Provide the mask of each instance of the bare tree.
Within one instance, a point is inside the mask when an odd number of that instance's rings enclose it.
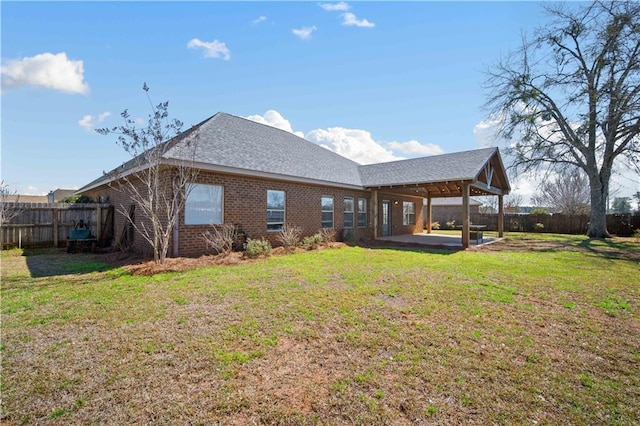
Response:
[[[615,160],[626,161],[637,170],[640,157],[640,3],[628,1],[596,2],[590,4],[550,6],[546,8],[552,21],[537,31],[531,41],[523,40],[521,49],[498,63],[489,71],[488,86],[491,94],[487,103],[494,117],[502,119],[501,136],[515,140],[509,152],[515,156],[514,166],[516,171],[548,167],[560,169],[568,165],[581,168],[589,179],[591,209],[588,236],[596,238],[609,237],[606,227],[606,202]]]
[[[505,203],[504,207],[511,213],[518,213],[523,203],[523,197],[519,194],[509,194],[505,199]]]
[[[588,180],[584,174],[580,169],[575,168],[563,170],[553,179],[547,179],[542,182],[539,187],[539,194],[532,197],[532,201],[536,207],[549,207],[553,212],[571,215],[584,214],[589,214],[589,209],[590,193]]]
[[[19,201],[19,196],[17,195],[17,191],[11,191],[8,185],[4,183],[4,179],[0,183],[0,226],[9,223],[12,219],[20,214],[22,210],[17,204]]]
[[[117,169],[113,173],[111,186],[115,189],[124,192],[136,206],[135,219],[134,212],[128,206],[120,205],[117,209],[151,246],[155,262],[161,265],[165,262],[173,229],[177,224],[180,213],[184,208],[188,195],[199,172],[192,166],[195,153],[195,131],[180,135],[183,122],[169,118],[167,101],[154,106],[149,95],[149,88],[145,82],[143,87],[152,110],[145,128],[138,128],[126,109],[121,115],[126,124],[110,128],[95,129],[102,135],[118,134],[117,143],[134,158],[121,169]],[[191,161],[172,162],[169,164],[163,160],[163,155],[169,150],[187,150]]]

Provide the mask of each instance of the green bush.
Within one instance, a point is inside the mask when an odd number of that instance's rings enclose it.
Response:
[[[271,245],[268,241],[263,238],[259,239],[260,240],[250,239],[248,240],[245,253],[248,257],[254,258],[258,257],[262,255],[267,256],[269,255],[272,249]]]
[[[323,240],[322,236],[319,232],[315,234],[304,238],[302,244],[304,248],[308,250],[312,250],[317,249],[322,242]]]
[[[89,196],[83,194],[81,195],[74,195],[63,199],[58,201],[58,203],[74,203],[78,204],[95,203],[95,200]]]
[[[550,215],[550,213],[546,210],[542,208],[538,207],[537,207],[533,209],[532,209],[530,213],[532,215]]]

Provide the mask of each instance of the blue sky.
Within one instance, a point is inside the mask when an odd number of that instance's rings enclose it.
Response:
[[[222,111],[284,128],[362,163],[473,149],[491,142],[482,125],[488,114],[481,108],[487,96],[482,86],[486,67],[518,45],[521,31],[530,31],[545,21],[541,5],[533,2],[170,2],[1,2],[2,31],[2,179],[21,193],[40,194],[56,188],[79,188],[129,158],[115,143],[115,138],[92,134],[91,128],[121,124],[119,113],[126,108],[135,117],[146,118],[150,109],[141,85],[147,81],[153,102],[170,101],[170,115],[190,126]],[[637,182],[623,181],[626,196],[639,188]],[[525,196],[535,188],[528,181],[516,185]]]

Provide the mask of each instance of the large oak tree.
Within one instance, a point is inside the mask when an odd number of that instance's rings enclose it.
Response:
[[[491,93],[487,104],[502,123],[500,134],[512,141],[508,151],[514,156],[514,168],[518,172],[547,167],[561,170],[566,166],[578,167],[584,171],[589,180],[591,209],[588,236],[595,238],[609,237],[606,226],[606,206],[610,181],[616,161],[625,161],[638,171],[640,147],[640,2],[602,2],[598,1],[587,5],[573,3],[546,8],[550,18],[547,24],[536,31],[530,39],[524,37],[521,48],[496,64],[489,70],[488,85]]]

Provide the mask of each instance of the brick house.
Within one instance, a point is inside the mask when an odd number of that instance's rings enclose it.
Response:
[[[497,147],[444,155],[369,165],[361,165],[288,132],[225,113],[218,113],[165,143],[161,163],[166,166],[166,179],[170,181],[171,165],[188,163],[199,171],[172,235],[172,256],[195,256],[207,253],[207,248],[200,235],[213,225],[227,223],[236,225],[252,238],[264,237],[276,246],[278,231],[286,224],[300,226],[305,236],[313,234],[323,227],[335,228],[343,238],[353,240],[368,239],[384,236],[421,232],[425,220],[422,205],[425,198],[460,195],[474,193],[502,196],[510,190]],[[127,194],[116,189],[118,176],[139,170],[140,164],[131,161],[116,169],[119,174],[106,174],[83,187],[77,192],[127,208],[133,208]],[[114,235],[131,232],[123,215],[116,214]],[[143,251],[147,248],[143,239],[132,236],[134,248]],[[187,142],[193,144],[190,153],[182,149]],[[145,219],[135,216],[136,221]]]

